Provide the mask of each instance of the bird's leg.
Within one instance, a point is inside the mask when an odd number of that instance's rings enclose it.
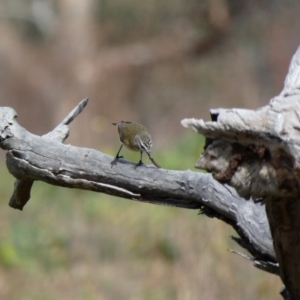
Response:
[[[138,167],[142,165],[143,165],[142,158],[143,151],[140,151],[141,156],[140,157],[140,161],[136,164],[134,168],[136,169]]]
[[[120,147],[118,152],[116,156],[112,162],[111,163],[111,167],[112,167],[116,164],[118,159],[121,158],[123,158],[123,156],[119,156],[119,154],[123,146],[123,143]]]

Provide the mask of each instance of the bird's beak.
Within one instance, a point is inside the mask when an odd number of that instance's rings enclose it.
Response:
[[[119,124],[117,123],[113,123],[111,124],[117,126]]]

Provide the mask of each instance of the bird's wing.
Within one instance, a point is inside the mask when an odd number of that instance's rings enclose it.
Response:
[[[149,154],[151,151],[152,143],[151,139],[148,139],[143,141],[143,140],[138,134],[136,137],[136,141],[137,141],[139,145],[141,150],[144,151]]]

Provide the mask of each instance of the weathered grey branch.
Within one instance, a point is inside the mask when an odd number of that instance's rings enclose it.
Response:
[[[278,267],[279,269],[278,263],[276,263],[268,262],[267,264],[263,261],[258,261],[256,260],[252,257],[243,253],[233,250],[229,249],[230,252],[238,255],[248,260],[253,261],[254,265],[258,268],[264,271],[266,271],[273,274],[278,275]]]
[[[195,209],[200,209],[207,214],[221,219],[234,227],[241,237],[239,244],[251,253],[256,264],[275,264],[276,260],[266,216],[263,206],[250,201],[246,202],[241,200],[233,189],[228,186],[219,184],[211,175],[189,171],[173,171],[156,168],[152,166],[145,166],[135,169],[134,164],[121,159],[117,165],[111,168],[112,157],[95,150],[76,147],[59,143],[68,135],[62,134],[63,138],[53,139],[54,133],[39,137],[28,132],[17,123],[15,111],[9,108],[0,108],[0,119],[5,126],[1,126],[0,120],[0,147],[7,150],[7,166],[10,172],[18,179],[17,183],[31,184],[35,180],[40,180],[55,185],[97,191],[137,201]],[[18,194],[22,193],[22,185],[17,187]],[[25,192],[27,200],[30,196],[30,189]]]
[[[201,156],[196,166],[213,173],[215,179],[223,183],[227,183],[235,188],[240,196],[247,198],[251,197],[255,200],[262,200],[266,205],[266,210],[272,234],[276,256],[279,262],[281,278],[293,299],[300,299],[300,287],[299,283],[300,273],[300,176],[300,57],[300,47],[298,49],[292,60],[283,90],[280,95],[272,99],[268,105],[254,111],[242,109],[220,109],[211,111],[212,121],[208,122],[194,119],[186,119],[181,122],[184,126],[193,129],[207,137],[206,151]]]
[[[81,101],[68,115],[54,130],[47,134],[42,137],[44,137],[52,139],[57,141],[64,142],[67,137],[68,137],[69,133],[69,128],[67,125],[71,123],[82,111],[88,102],[88,98]],[[31,188],[33,184],[33,180],[29,179],[21,180],[16,179],[14,186],[14,191],[12,196],[9,202],[9,205],[14,208],[22,210],[30,198],[30,194]],[[13,110],[8,118],[13,125],[13,120],[18,116]],[[8,112],[11,110],[6,108],[3,111],[4,117],[6,111]]]

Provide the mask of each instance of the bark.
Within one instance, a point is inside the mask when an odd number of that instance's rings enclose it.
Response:
[[[197,167],[205,169],[213,174],[214,178],[235,188],[239,195],[247,199],[259,200],[266,204],[266,211],[274,243],[274,247],[280,268],[280,275],[292,299],[300,299],[300,240],[299,236],[300,222],[300,164],[300,113],[300,47],[298,49],[292,60],[283,90],[278,96],[272,99],[268,105],[254,111],[242,109],[220,109],[211,111],[212,121],[206,123],[202,120],[190,119],[183,120],[182,124],[206,136],[207,140],[206,149],[197,163]]]
[[[87,103],[86,98],[50,133],[41,137],[31,134],[19,125],[16,120],[17,114],[13,109],[4,107],[0,108],[0,147],[7,151],[7,167],[11,174],[17,178],[12,198],[9,203],[11,207],[22,210],[30,198],[30,190],[34,180],[40,180],[50,184],[73,188],[85,189],[117,196],[132,200],[199,210],[210,217],[216,217],[233,226],[241,237],[233,239],[252,254],[249,258],[256,267],[275,274],[279,272],[273,248],[269,227],[263,205],[248,201],[242,201],[233,189],[214,180],[210,174],[188,171],[177,171],[158,169],[151,165],[134,168],[135,164],[119,159],[117,165],[112,168],[110,163],[114,158],[95,150],[77,147],[62,144],[69,132],[67,125],[79,114]]]

